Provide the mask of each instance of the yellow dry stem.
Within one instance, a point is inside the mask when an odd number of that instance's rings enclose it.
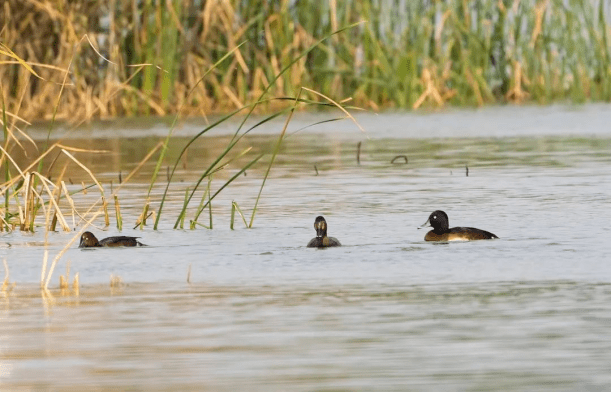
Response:
[[[46,289],[50,280],[55,267],[57,263],[62,256],[70,247],[77,239],[79,239],[82,234],[85,230],[102,212],[100,210],[95,213],[91,219],[86,223],[76,235],[71,238],[71,239],[65,246],[56,256],[53,260],[45,281],[44,282],[43,288]],[[45,258],[43,262],[43,275],[44,273],[44,267],[46,266],[47,250],[45,250]]]
[[[2,292],[6,292],[6,291],[8,288],[10,283],[9,280],[10,275],[9,274],[9,269],[8,264],[6,258],[3,258],[3,263],[5,271],[5,276],[2,287]]]

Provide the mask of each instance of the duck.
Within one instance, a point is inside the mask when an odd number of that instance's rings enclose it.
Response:
[[[334,247],[341,246],[341,243],[336,238],[327,236],[327,225],[326,221],[323,216],[318,216],[315,220],[314,225],[317,235],[315,238],[311,239],[307,246],[312,248],[315,247],[319,248],[328,247]]]
[[[459,227],[449,228],[449,220],[448,215],[443,211],[437,210],[430,214],[428,219],[419,229],[426,227],[432,227],[433,229],[426,234],[424,240],[427,241],[446,241],[469,240],[475,240],[494,239],[499,237],[494,234],[485,230],[469,227]]]
[[[99,240],[96,237],[93,233],[87,231],[82,234],[80,241],[79,248],[98,247],[127,247],[146,246],[146,245],[138,241],[138,237],[122,236],[117,236],[109,237]]]

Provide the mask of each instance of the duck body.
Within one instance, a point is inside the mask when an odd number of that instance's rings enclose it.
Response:
[[[426,241],[456,241],[479,240],[498,238],[497,236],[490,232],[470,227],[456,227],[448,229],[448,232],[436,233],[436,231],[432,230],[427,233],[424,239]]]
[[[325,236],[326,237],[316,237],[310,240],[310,241],[307,246],[308,247],[332,247],[341,246],[341,244],[337,239],[333,237],[329,237]]]
[[[90,232],[84,232],[81,237],[79,248],[98,247],[127,247],[146,246],[146,245],[138,241],[138,237],[122,236],[117,236],[109,237],[99,240]]]
[[[469,227],[459,227],[449,228],[449,222],[447,214],[443,211],[438,210],[431,213],[428,220],[420,227],[432,227],[433,229],[426,234],[424,240],[427,241],[460,241],[495,239],[499,237],[494,234],[485,230]]]
[[[314,227],[317,233],[316,237],[310,240],[306,247],[314,248],[333,247],[341,246],[341,243],[336,238],[327,236],[327,224],[323,216],[318,216],[315,220]]]

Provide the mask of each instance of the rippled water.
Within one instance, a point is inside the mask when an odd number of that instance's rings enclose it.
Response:
[[[196,142],[180,166],[159,230],[129,230],[140,212],[153,164],[149,164],[119,193],[125,223],[123,234],[141,236],[147,248],[80,250],[73,247],[60,260],[48,295],[36,290],[45,248],[52,259],[75,233],[50,233],[46,247],[44,232],[0,234],[0,256],[6,258],[16,288],[0,297],[0,387],[6,390],[598,390],[610,390],[610,107],[595,105],[577,108],[504,108],[422,115],[365,115],[359,118],[368,135],[360,133],[350,122],[332,123],[299,132],[287,139],[265,187],[253,230],[236,221],[236,231],[228,229],[232,200],[236,200],[249,217],[267,162],[256,165],[213,201],[213,230],[172,230],[185,191],[229,139],[222,131]],[[111,180],[117,185],[119,171],[124,177],[159,140],[154,125],[143,130],[122,128],[123,139],[92,140],[73,135],[65,144],[110,150],[98,158],[80,156],[110,191]],[[435,244],[423,242],[425,231],[417,229],[435,208],[447,211],[452,226],[472,226],[494,232],[500,240]],[[313,221],[321,213],[327,218],[330,233],[345,245],[339,249],[315,250],[303,247],[314,236]],[[261,152],[270,147],[279,128],[270,127],[249,137],[242,146]],[[79,272],[81,284],[79,294],[57,290],[57,275],[65,273],[67,260],[72,274]],[[190,122],[181,127],[169,155],[176,153],[199,126]],[[247,160],[239,160],[213,180],[215,190]],[[76,189],[88,176],[74,169],[69,175]],[[319,119],[306,116],[294,124],[294,131]],[[113,218],[109,230],[91,229],[101,236],[117,234]],[[120,276],[124,284],[110,288],[109,275]],[[406,155],[408,164],[390,162],[397,155]],[[154,206],[164,184],[162,178],[154,192]],[[83,204],[98,197],[92,192],[78,200]],[[360,165],[356,161],[356,144],[361,141]],[[99,134],[109,133],[101,124]]]

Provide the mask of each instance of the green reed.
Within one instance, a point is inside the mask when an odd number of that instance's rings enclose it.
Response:
[[[17,72],[21,63],[0,67],[0,85],[14,87],[5,92],[8,112],[20,107],[38,116],[73,118],[76,112],[82,116],[106,116],[178,113],[199,116],[246,106],[274,79],[270,92],[277,96],[290,96],[303,85],[322,92],[333,92],[336,101],[351,95],[356,105],[368,108],[416,108],[426,106],[467,106],[512,102],[609,101],[611,95],[609,2],[602,0],[576,1],[552,0],[485,0],[474,2],[460,0],[420,2],[400,0],[324,2],[310,0],[262,3],[258,0],[232,0],[224,2],[206,2],[191,0],[114,2],[109,26],[101,26],[100,9],[93,4],[65,3],[59,11],[57,2],[42,0],[37,12],[12,0],[0,12],[11,12],[0,39],[26,62],[68,67],[73,85],[57,108],[48,105],[42,108],[35,103],[55,101],[64,85],[50,86],[38,78],[22,96],[31,74]],[[356,29],[320,44],[276,79],[282,68],[310,47],[317,37],[322,37],[337,29],[361,21],[365,22]],[[79,45],[83,35],[95,30],[107,45],[99,48],[113,63],[102,61],[92,48]],[[32,64],[41,78],[57,81],[57,70]],[[49,51],[52,42],[60,42],[65,48],[79,47],[78,58],[71,64],[72,50]],[[99,114],[86,113],[80,103],[96,98]],[[129,65],[147,65],[140,74],[128,78]],[[277,109],[278,101],[257,105],[260,113]],[[55,11],[67,16],[64,24],[55,24]],[[225,61],[219,63],[240,41],[245,43]],[[117,88],[117,80],[124,81],[116,95],[108,93]],[[31,18],[32,24],[18,23]]]
[[[193,220],[190,221],[190,229],[194,229],[197,224],[201,225],[208,229],[213,229],[212,209],[211,196],[211,192],[212,174],[208,176],[208,181],[207,186],[202,196],[202,198],[196,214]],[[209,220],[209,224],[208,226],[198,223],[198,218],[205,208],[206,204],[208,206]],[[208,197],[208,203],[205,202]]]
[[[190,201],[198,189],[203,180],[223,166],[218,166],[222,159],[226,157],[240,140],[256,128],[283,114],[288,112],[289,116],[278,142],[273,150],[273,155],[265,175],[254,206],[249,227],[252,227],[258,203],[272,164],[280,146],[289,121],[297,103],[312,103],[326,106],[330,104],[309,101],[300,98],[301,91],[295,98],[290,99],[294,101],[293,106],[278,111],[268,116],[253,126],[241,133],[242,128],[256,107],[271,101],[287,100],[287,97],[267,99],[265,97],[271,89],[286,72],[326,40],[358,25],[358,22],[325,35],[320,39],[286,63],[271,80],[253,103],[240,108],[219,119],[194,136],[183,148],[176,159],[169,177],[160,205],[154,226],[157,229],[171,180],[180,161],[190,145],[213,128],[237,115],[244,110],[248,111],[230,141],[222,153],[217,156],[196,182],[191,192],[186,198],[181,211],[175,223],[173,228],[181,227]],[[217,195],[234,180],[263,157],[262,153],[242,168],[215,192],[202,207],[202,209],[208,206],[212,200]],[[227,55],[216,63],[215,67],[220,66]],[[154,173],[150,189],[155,181],[156,171]],[[177,122],[176,116],[173,124]],[[212,68],[207,71],[212,72]],[[167,141],[172,131],[171,129]],[[161,161],[161,156],[158,165]]]
[[[231,214],[230,221],[230,230],[234,230],[235,213],[238,212],[246,228],[249,228],[249,226],[244,215],[237,202],[233,201],[232,202]]]

